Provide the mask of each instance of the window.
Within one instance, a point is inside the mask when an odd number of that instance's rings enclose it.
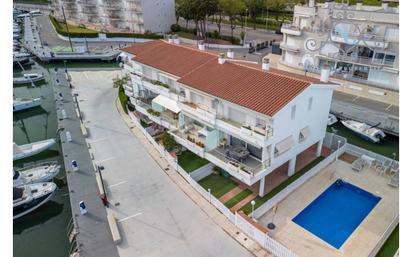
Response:
[[[291,119],[294,119],[295,117],[296,109],[296,105],[293,105],[291,111]]]
[[[310,97],[308,103],[308,110],[310,111],[312,108],[313,101],[313,97]]]

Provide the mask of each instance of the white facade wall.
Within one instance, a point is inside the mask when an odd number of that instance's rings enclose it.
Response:
[[[143,18],[144,24],[144,28],[146,31],[150,31],[154,33],[167,33],[170,29],[171,25],[176,22],[175,11],[175,0],[142,0]]]

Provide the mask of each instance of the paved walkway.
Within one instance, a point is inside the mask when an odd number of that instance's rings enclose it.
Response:
[[[73,83],[79,95],[80,107],[84,114],[90,133],[89,141],[96,163],[104,166],[103,177],[106,186],[111,207],[119,223],[120,230],[123,240],[117,249],[121,257],[148,256],[232,256],[236,257],[251,256],[250,253],[220,228],[238,237],[238,241],[244,240],[245,236],[241,233],[219,212],[204,199],[176,172],[168,168],[166,161],[160,158],[156,151],[148,142],[125,114],[120,115],[115,105],[118,89],[113,89],[111,80],[118,72],[103,71],[105,72],[72,72]],[[246,245],[261,256],[265,256],[256,243],[246,238]]]
[[[60,82],[60,86],[54,84],[56,99],[60,99],[59,92],[63,95],[63,101],[57,100],[56,104],[59,128],[64,128],[60,135],[67,180],[70,196],[71,208],[75,226],[78,227],[78,233],[76,237],[80,253],[82,257],[116,257],[118,254],[110,233],[107,221],[107,216],[106,209],[103,205],[98,195],[98,191],[94,168],[88,150],[85,139],[80,128],[80,121],[76,114],[73,97],[64,74],[61,69],[58,74],[52,74],[53,82],[57,77]],[[84,201],[87,207],[88,213],[84,215],[80,215],[79,202]],[[72,171],[71,160],[76,160],[80,169],[75,172]],[[72,142],[68,142],[66,136],[67,131],[71,133]],[[64,109],[67,115],[67,119],[62,119],[62,109]]]

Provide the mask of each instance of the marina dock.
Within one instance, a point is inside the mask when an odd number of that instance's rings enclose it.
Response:
[[[41,28],[37,23],[36,17],[24,17],[24,33],[23,46],[40,60],[43,62],[62,61],[67,60],[78,61],[91,60],[108,61],[115,60],[121,52],[117,49],[110,50],[99,52],[85,49],[82,51],[77,50],[73,52],[62,51],[60,52],[55,52],[50,46],[43,43],[39,31]]]
[[[98,256],[99,257],[114,257],[119,256],[111,234],[107,217],[108,215],[107,211],[101,200],[96,178],[96,168],[92,161],[92,157],[89,153],[87,144],[85,138],[87,135],[87,129],[82,122],[82,112],[78,109],[77,96],[73,96],[66,74],[63,70],[59,70],[57,74],[53,74],[53,89],[55,94],[58,125],[58,130],[60,134],[62,152],[66,173],[71,205],[73,223],[69,225],[74,229],[68,230],[69,240],[76,241],[77,247],[74,247],[82,257]],[[82,200],[86,204],[87,213],[82,215],[79,204]],[[74,171],[72,165],[72,160],[76,160],[78,166],[78,170]],[[70,132],[70,136],[68,138],[66,132]],[[58,84],[55,79],[59,80]]]

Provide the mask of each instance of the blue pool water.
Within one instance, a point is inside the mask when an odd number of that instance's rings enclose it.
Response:
[[[339,249],[346,240],[365,218],[381,199],[381,198],[351,184],[338,179],[293,219],[294,222],[307,230],[336,248]]]

